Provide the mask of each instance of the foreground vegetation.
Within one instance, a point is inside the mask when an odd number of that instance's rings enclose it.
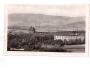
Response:
[[[85,44],[85,40],[82,41],[81,39],[69,40],[70,41],[64,40],[65,41],[59,40],[54,40],[54,36],[52,35],[48,35],[42,34],[44,35],[32,34],[24,34],[26,33],[16,34],[8,33],[8,46],[7,50],[10,51],[14,50],[13,51],[15,50],[13,49],[24,49],[24,51],[45,51],[60,52],[67,52],[67,50],[63,48],[61,48],[65,45],[72,45]]]

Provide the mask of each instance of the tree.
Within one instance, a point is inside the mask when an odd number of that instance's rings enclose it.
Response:
[[[35,28],[31,26],[29,29],[30,34],[31,33],[35,33],[36,32]]]

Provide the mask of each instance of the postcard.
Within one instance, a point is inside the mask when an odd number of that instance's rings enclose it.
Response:
[[[87,27],[87,11],[88,5],[68,5],[21,5],[18,4],[14,5],[9,5],[5,7],[5,45],[4,49],[5,53],[9,54],[10,55],[39,55],[56,56],[82,56],[87,54],[88,52],[88,48],[86,39]]]

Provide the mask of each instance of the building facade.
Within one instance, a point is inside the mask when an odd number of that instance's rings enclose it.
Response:
[[[54,40],[63,40],[61,41],[68,40],[66,41],[78,39],[84,40],[85,38],[86,37],[81,35],[77,36],[79,35],[69,36],[59,36],[55,35],[54,38]]]

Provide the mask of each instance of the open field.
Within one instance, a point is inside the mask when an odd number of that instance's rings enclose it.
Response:
[[[84,44],[82,45],[64,45],[66,46],[62,47],[68,51],[73,52],[85,52],[85,45]]]

